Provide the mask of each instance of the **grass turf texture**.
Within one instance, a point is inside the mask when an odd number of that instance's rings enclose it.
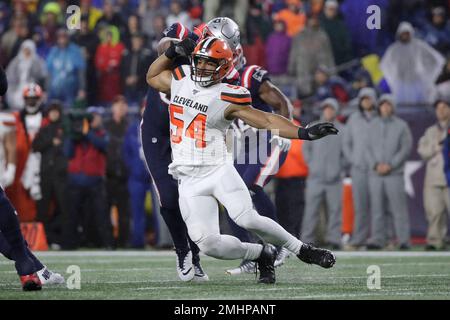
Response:
[[[217,299],[221,300],[240,299],[450,299],[450,252],[337,252],[337,264],[331,269],[323,269],[317,266],[307,265],[292,256],[283,267],[277,269],[277,283],[273,285],[261,285],[256,283],[255,276],[250,274],[231,276],[225,274],[225,269],[236,266],[240,261],[222,261],[202,256],[202,264],[210,278],[209,282],[193,282],[185,283],[178,280],[175,268],[175,253],[168,251],[121,251],[113,252],[91,251],[78,251],[74,252],[55,252],[37,253],[38,257],[53,270],[63,274],[66,279],[71,275],[65,272],[70,265],[78,265],[81,270],[81,290],[68,290],[65,285],[44,288],[38,292],[22,292],[17,275],[12,262],[0,256],[0,299],[201,299]],[[371,290],[367,289],[367,267],[374,264],[381,268],[381,290]]]

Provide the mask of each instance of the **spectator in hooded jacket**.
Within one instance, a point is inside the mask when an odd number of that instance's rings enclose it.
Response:
[[[47,70],[44,62],[36,53],[36,47],[34,42],[30,40],[26,40],[22,44],[18,55],[11,61],[6,70],[9,84],[9,89],[6,95],[9,107],[16,110],[22,109],[24,105],[23,90],[28,83],[37,83],[44,86],[47,75]]]
[[[351,60],[353,56],[352,52],[351,41],[350,35],[346,26],[343,20],[339,15],[339,4],[337,0],[327,0],[325,3],[323,13],[320,17],[321,26],[328,36],[329,37],[336,65],[342,64]]]
[[[306,204],[303,219],[301,235],[303,240],[307,243],[316,243],[315,232],[320,217],[319,210],[322,203],[325,201],[328,220],[327,226],[326,237],[327,244],[335,249],[341,248],[341,227],[342,179],[345,168],[345,159],[343,151],[342,135],[338,135],[333,138],[315,142],[311,142],[305,141],[303,145],[303,155],[308,165],[309,171],[306,185],[305,202]],[[322,101],[321,105],[322,111],[321,120],[331,122],[342,132],[343,126],[338,122],[336,118],[339,111],[339,106],[337,100],[333,98],[329,98]]]
[[[40,181],[42,197],[37,203],[37,220],[43,222],[46,231],[48,242],[60,244],[62,240],[57,230],[63,228],[69,215],[69,204],[67,194],[67,159],[64,153],[63,146],[65,135],[62,118],[62,105],[56,101],[52,101],[46,109],[48,124],[40,129],[32,143],[33,151],[41,153],[41,158]],[[52,216],[50,208],[53,199],[56,199],[56,204],[60,214],[57,218]]]
[[[141,70],[147,70],[149,66],[155,57],[150,50],[144,47],[144,36],[141,34],[134,34],[131,39],[131,47],[124,51],[122,60],[121,61],[121,79],[123,83],[122,86],[124,89],[124,94],[129,104],[138,104],[144,96],[148,87],[146,80],[146,73]]]
[[[55,44],[57,39],[57,33],[58,29],[62,27],[63,21],[63,16],[62,12],[61,7],[57,2],[48,2],[43,8],[42,13],[40,18],[42,27],[47,34],[48,40],[51,44]]]
[[[60,100],[67,107],[71,107],[76,99],[83,99],[85,96],[85,79],[86,65],[84,57],[80,48],[69,40],[67,30],[61,28],[57,34],[57,45],[52,48],[47,58],[48,81],[48,96],[50,100]]]
[[[278,76],[287,74],[288,63],[288,59],[286,59],[286,53],[290,52],[292,39],[287,35],[286,30],[286,25],[284,21],[280,20],[274,20],[274,30],[269,36],[267,40],[265,45],[266,57],[266,63],[267,69],[271,75]]]
[[[370,169],[367,161],[366,154],[368,149],[369,137],[372,134],[369,129],[371,122],[373,122],[376,116],[375,109],[377,99],[375,90],[371,88],[362,88],[358,95],[358,110],[351,114],[347,121],[343,136],[343,149],[347,163],[350,165],[350,173],[352,180],[353,199],[354,209],[354,226],[351,241],[346,249],[352,250],[366,245],[369,234],[369,214],[370,210],[369,203],[369,186],[368,182]]]
[[[101,37],[102,43],[98,46],[95,57],[95,64],[97,71],[99,83],[98,97],[98,101],[108,105],[112,102],[114,98],[122,93],[120,70],[120,66],[123,52],[125,48],[123,44],[120,41],[120,37],[118,29],[114,26],[110,26],[101,31]]]
[[[387,210],[392,216],[398,248],[402,250],[410,249],[410,232],[409,215],[403,175],[406,161],[410,154],[412,147],[412,135],[407,123],[395,115],[395,102],[392,95],[384,94],[378,100],[378,115],[370,124],[368,130],[367,150],[365,154],[369,172],[369,188],[371,212],[371,236],[368,242],[368,249],[382,249],[388,242],[387,226]]]
[[[86,62],[86,70],[95,70],[95,55],[97,48],[99,44],[99,39],[96,33],[89,31],[89,26],[87,17],[80,20],[80,30],[75,34],[74,34],[72,39],[81,49]],[[97,101],[96,93],[97,95],[98,85],[97,76],[95,72],[85,72],[86,92],[86,98],[88,105],[94,105]]]
[[[444,55],[450,53],[450,22],[448,18],[444,7],[436,7],[431,10],[431,21],[424,26],[424,30],[421,31],[421,36],[425,42],[426,42],[439,52]]]
[[[103,11],[102,9],[103,14],[98,20],[96,24],[96,29],[97,29],[102,25],[111,25],[116,27],[119,32],[119,34],[123,35],[124,34],[126,29],[126,25],[119,14],[115,11],[114,6],[114,2],[111,0],[104,0],[103,3]]]
[[[320,26],[319,18],[311,16],[308,21],[308,26],[301,32],[296,35],[293,40],[289,57],[289,64],[288,66],[289,74],[296,77],[300,96],[307,96],[313,93],[312,89],[314,74],[318,66],[323,65],[330,69],[335,67],[330,41],[327,35]]]
[[[124,247],[128,246],[129,228],[129,197],[127,185],[128,177],[128,171],[125,165],[122,151],[125,137],[129,124],[127,117],[128,109],[128,105],[123,95],[115,97],[111,107],[112,114],[112,118],[105,123],[105,128],[108,134],[109,140],[107,150],[106,181],[108,201],[108,208],[114,206],[118,209],[119,227],[119,235],[117,243],[119,247]]]
[[[380,67],[395,99],[397,103],[408,104],[426,103],[432,101],[435,90],[435,83],[445,64],[445,59],[439,52],[425,42],[415,37],[412,25],[408,22],[402,22],[399,26],[396,33],[397,39],[394,43],[389,46],[381,60]]]
[[[303,5],[301,0],[286,0],[285,3],[287,8],[281,10],[275,15],[275,19],[284,21],[287,27],[287,34],[291,37],[295,36],[305,28],[307,19],[305,12],[303,10]]]

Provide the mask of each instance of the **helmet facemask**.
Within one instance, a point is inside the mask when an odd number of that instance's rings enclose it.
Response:
[[[218,83],[226,76],[227,72],[223,72],[221,76],[221,70],[226,63],[226,61],[222,60],[215,59],[207,56],[197,54],[192,56],[191,63],[191,78],[194,82],[203,87],[208,87],[214,84]],[[211,69],[199,68],[198,64],[201,59],[206,60],[206,63],[211,62],[216,65],[216,69]]]

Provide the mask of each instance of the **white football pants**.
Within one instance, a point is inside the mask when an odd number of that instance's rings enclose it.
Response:
[[[190,238],[198,245],[201,251],[207,255],[220,259],[244,259],[253,260],[258,258],[262,249],[261,244],[243,243],[237,238],[232,236],[220,234],[219,223],[218,201],[223,204],[231,218],[240,226],[255,233],[267,242],[284,247],[297,255],[303,243],[283,229],[278,223],[266,217],[260,215],[254,210],[249,191],[245,184],[232,164],[224,164],[205,177],[181,176],[179,181],[179,201],[181,213],[187,227]]]

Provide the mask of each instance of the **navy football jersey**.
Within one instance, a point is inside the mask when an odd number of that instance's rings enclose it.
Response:
[[[241,85],[249,90],[251,94],[252,102],[252,106],[257,109],[267,112],[273,112],[273,108],[266,103],[260,98],[259,93],[260,87],[265,80],[270,80],[269,76],[268,71],[257,65],[249,65],[251,66],[246,66],[239,71],[241,78]]]
[[[143,122],[145,126],[148,126],[148,130],[152,132],[153,135],[157,135],[161,137],[165,136],[169,137],[169,119],[168,104],[163,100],[166,100],[165,95],[153,88],[149,87],[146,98],[146,107],[144,111],[143,118]]]

